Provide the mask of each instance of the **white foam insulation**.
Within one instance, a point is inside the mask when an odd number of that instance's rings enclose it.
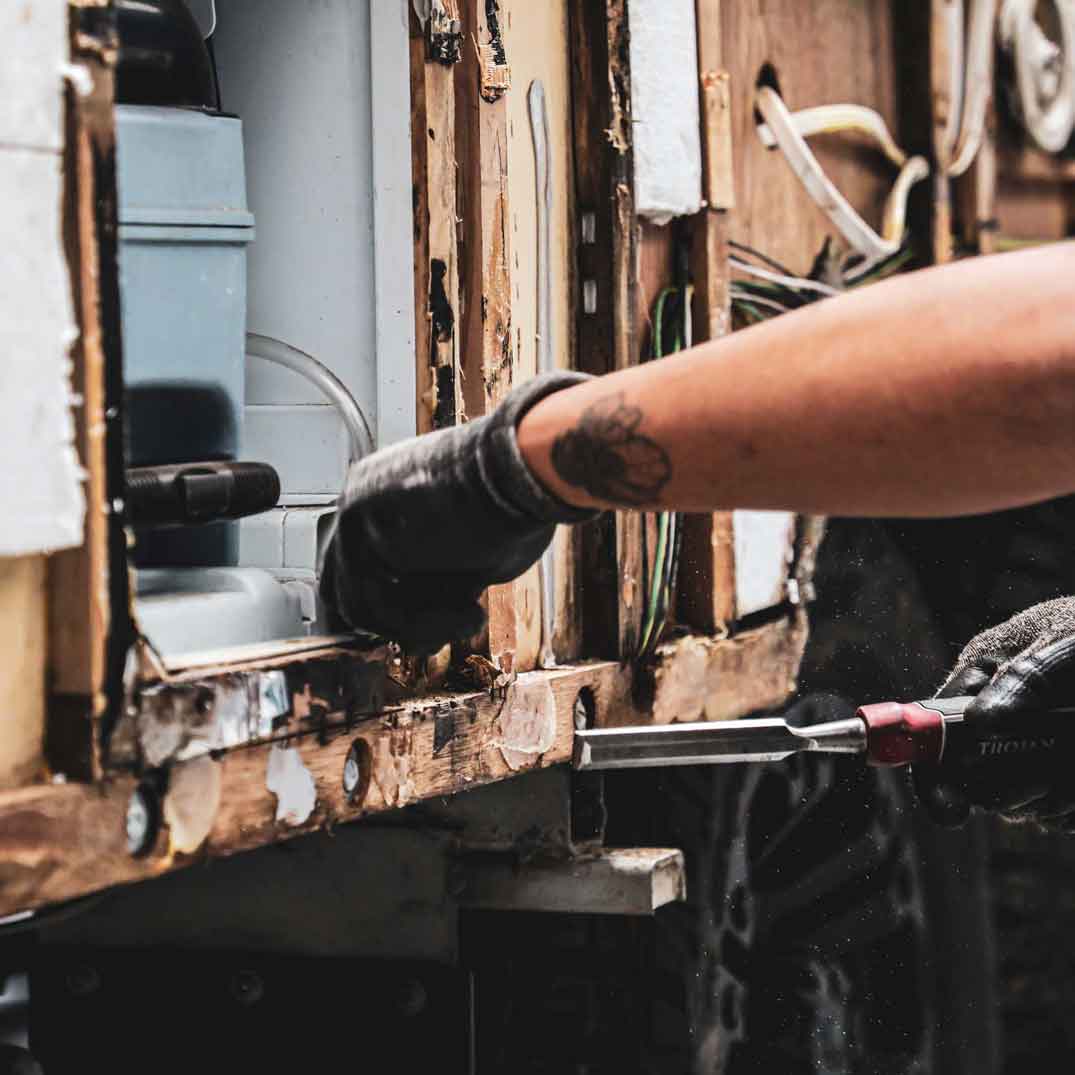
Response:
[[[796,529],[796,515],[784,512],[736,510],[733,514],[735,562],[736,616],[741,617],[779,604],[786,599],[788,572],[793,560]]]
[[[69,373],[69,349],[76,332],[61,232],[62,166],[62,93],[67,50],[67,4],[61,0],[6,0],[0,6],[0,40],[5,40],[5,56],[0,68],[0,280],[0,337],[5,343],[0,372],[0,500],[5,506],[5,523],[0,529],[0,556],[26,555],[81,544],[84,507],[80,469],[75,448]]]
[[[699,99],[699,84],[694,0],[631,0],[629,28],[636,212],[658,223],[665,223],[676,216],[697,212],[703,205]]]

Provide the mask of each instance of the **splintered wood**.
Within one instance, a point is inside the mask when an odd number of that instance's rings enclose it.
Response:
[[[427,696],[357,720],[349,709],[325,712],[315,721],[296,718],[301,730],[232,750],[207,752],[172,765],[167,785],[120,774],[94,784],[43,785],[0,793],[0,916],[158,875],[205,859],[221,857],[427,799],[449,795],[569,760],[580,711],[593,715],[595,726],[730,718],[780,703],[794,678],[805,637],[804,619],[794,616],[729,640],[686,638],[661,647],[653,670],[638,675],[611,661],[522,674],[502,689]],[[129,812],[136,790],[151,809]]]
[[[510,131],[506,96],[510,83],[501,9],[496,0],[466,0],[461,12],[464,37],[476,47],[463,49],[462,61],[455,68],[456,132],[460,190],[460,315],[463,407],[467,418],[476,418],[491,411],[512,387],[517,375],[512,314],[512,265],[508,155],[516,150]],[[541,595],[536,566],[512,583],[491,587],[487,594],[488,628],[481,647],[495,664],[506,672],[532,669],[538,662],[541,638]]]

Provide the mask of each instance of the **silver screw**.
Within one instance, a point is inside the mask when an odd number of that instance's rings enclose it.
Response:
[[[361,772],[354,745],[347,754],[343,771],[343,788],[346,795],[350,798],[358,788],[361,777]]]
[[[147,851],[153,839],[153,812],[144,789],[136,788],[130,797],[126,813],[125,824],[128,853],[137,856]]]

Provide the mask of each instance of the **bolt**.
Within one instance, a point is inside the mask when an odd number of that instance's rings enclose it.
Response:
[[[346,757],[343,773],[343,787],[346,794],[350,797],[357,788],[360,778],[360,770],[357,758],[356,759],[353,746]]]
[[[156,839],[158,814],[155,799],[151,790],[144,785],[140,785],[132,793],[128,803],[125,821],[127,848],[130,854],[137,857],[148,853]]]
[[[371,764],[369,745],[364,739],[356,739],[352,744],[345,759],[342,775],[342,784],[344,792],[352,806],[361,806],[368,789]]]
[[[100,976],[96,969],[87,965],[71,968],[66,976],[65,983],[69,992],[76,997],[84,998],[96,992],[100,987],[101,983]]]
[[[265,987],[263,980],[259,974],[250,970],[242,970],[235,974],[230,983],[230,992],[234,1000],[244,1007],[252,1007],[264,997]]]

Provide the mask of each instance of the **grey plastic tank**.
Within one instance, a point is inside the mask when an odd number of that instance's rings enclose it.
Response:
[[[233,117],[170,107],[124,105],[116,107],[122,321],[127,402],[127,462],[132,465],[236,458],[240,451],[244,393],[244,343],[247,287],[246,248],[254,237],[254,220],[247,207],[241,120]],[[237,528],[230,523],[196,529],[140,535],[137,557],[142,564],[231,564],[237,560]]]

